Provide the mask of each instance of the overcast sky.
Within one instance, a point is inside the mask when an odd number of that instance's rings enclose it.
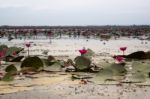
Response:
[[[150,0],[0,0],[0,25],[124,25],[143,24],[150,24]]]

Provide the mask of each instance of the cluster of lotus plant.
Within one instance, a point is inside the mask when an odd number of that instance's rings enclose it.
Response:
[[[18,62],[24,57],[22,56],[18,56],[19,52],[20,52],[24,49],[23,48],[13,47],[9,47],[5,45],[0,45],[0,66],[2,61],[11,62]],[[5,69],[6,73],[5,75],[2,73],[0,73],[1,77],[2,76],[4,77],[2,79],[7,81],[12,80],[12,75],[14,75],[15,71],[17,71],[16,67],[13,65],[11,65],[5,68],[7,69]]]
[[[114,64],[116,63],[110,64],[109,62],[108,66],[105,66],[102,70],[92,62],[92,58],[94,54],[94,52],[90,49],[82,48],[84,49],[79,50],[80,55],[76,57],[72,60],[73,59],[68,59],[67,61],[61,60],[59,60],[52,56],[48,56],[46,59],[40,58],[36,56],[29,56],[29,49],[31,46],[31,44],[27,42],[26,46],[28,49],[28,57],[26,57],[21,63],[19,71],[14,64],[11,64],[5,68],[5,74],[1,74],[0,75],[2,75],[1,80],[8,81],[14,80],[13,79],[15,75],[17,75],[21,74],[32,73],[42,71],[49,71],[47,72],[56,71],[60,71],[64,70],[67,72],[93,72],[98,74],[96,74],[97,76],[95,77],[107,77],[108,80],[113,75],[124,75],[126,71],[125,67],[124,69],[124,64],[121,63],[125,63],[125,59],[129,59],[129,58],[133,59],[142,58],[150,58],[150,52],[144,52],[140,51],[132,53],[128,55],[125,55],[124,53],[127,48],[128,47],[123,47],[119,49],[122,51],[123,51],[123,55],[114,56],[115,61],[116,61],[120,64]],[[17,48],[19,49],[13,49],[12,51],[12,47],[8,48],[9,47],[3,45],[1,46],[0,47],[0,58],[2,59],[9,55],[18,55],[19,52],[23,50],[24,49]],[[23,58],[22,56],[19,60]],[[21,61],[16,61],[19,62]]]
[[[62,60],[58,60],[56,59],[52,56],[48,56],[48,58],[46,59],[42,59],[36,56],[32,56],[32,57],[28,55],[29,56],[25,58],[21,63],[20,70],[17,70],[16,66],[13,64],[10,65],[6,67],[5,71],[6,73],[1,79],[5,81],[8,81],[13,80],[14,75],[19,75],[17,74],[24,73],[22,74],[32,72],[47,71],[51,71],[55,70],[56,71],[61,71],[63,67],[64,68],[67,69],[64,71],[89,71],[93,72],[95,70],[91,69],[93,65],[92,66],[91,58],[94,53],[92,50],[88,49],[81,49],[83,50],[79,50],[79,51],[81,55],[76,57],[74,60],[69,59],[66,61]],[[26,44],[26,45],[29,49],[30,45],[30,44]],[[49,70],[46,69],[48,68]],[[73,68],[70,68],[71,67]]]
[[[5,45],[1,45],[0,48],[0,60],[8,61],[12,61],[10,60],[10,56],[12,59],[18,56],[18,53],[22,51],[23,49],[24,48],[16,47],[9,47]]]

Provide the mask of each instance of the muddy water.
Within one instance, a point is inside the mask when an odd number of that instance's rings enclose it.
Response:
[[[0,95],[0,99],[82,99],[80,98],[85,99],[149,99],[150,95],[149,93],[150,91],[150,87],[148,86],[137,86],[133,85],[125,84],[121,86],[111,85],[102,85],[88,84],[84,85],[76,84],[62,84],[58,83],[60,84],[52,84],[45,86],[37,87],[32,90],[19,92],[10,94]]]

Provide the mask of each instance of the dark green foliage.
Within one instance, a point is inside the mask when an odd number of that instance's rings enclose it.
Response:
[[[139,51],[132,53],[126,56],[126,58],[137,59],[146,59],[146,55],[144,51]]]
[[[26,69],[30,69],[31,71],[34,70],[32,71],[37,71],[42,68],[43,68],[44,65],[43,62],[39,57],[35,56],[36,57],[29,57],[27,58],[22,62],[21,67],[23,70]]]
[[[146,52],[146,58],[149,59],[150,59],[150,51]]]
[[[75,61],[75,66],[77,70],[80,70],[89,69],[91,64],[90,58],[89,60],[87,57],[81,56],[77,56],[79,57],[76,57],[74,61]]]
[[[8,66],[7,66],[5,70],[7,73],[13,73],[11,74],[17,73],[17,68],[12,64]]]
[[[128,59],[150,59],[150,51],[146,52],[142,51],[136,51],[138,52],[134,52],[128,55],[122,55],[114,56],[113,58],[120,56]]]

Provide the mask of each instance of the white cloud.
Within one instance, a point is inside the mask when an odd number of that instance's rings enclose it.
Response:
[[[103,24],[150,24],[148,17],[150,17],[150,10],[149,12],[150,6],[150,1],[148,0],[0,0],[0,10],[1,14],[0,19],[1,23],[0,24],[17,24],[21,25],[28,24],[37,24],[41,25],[50,24],[54,24],[58,25],[65,24],[69,25],[74,24],[80,25],[81,24],[98,24],[96,25]]]

